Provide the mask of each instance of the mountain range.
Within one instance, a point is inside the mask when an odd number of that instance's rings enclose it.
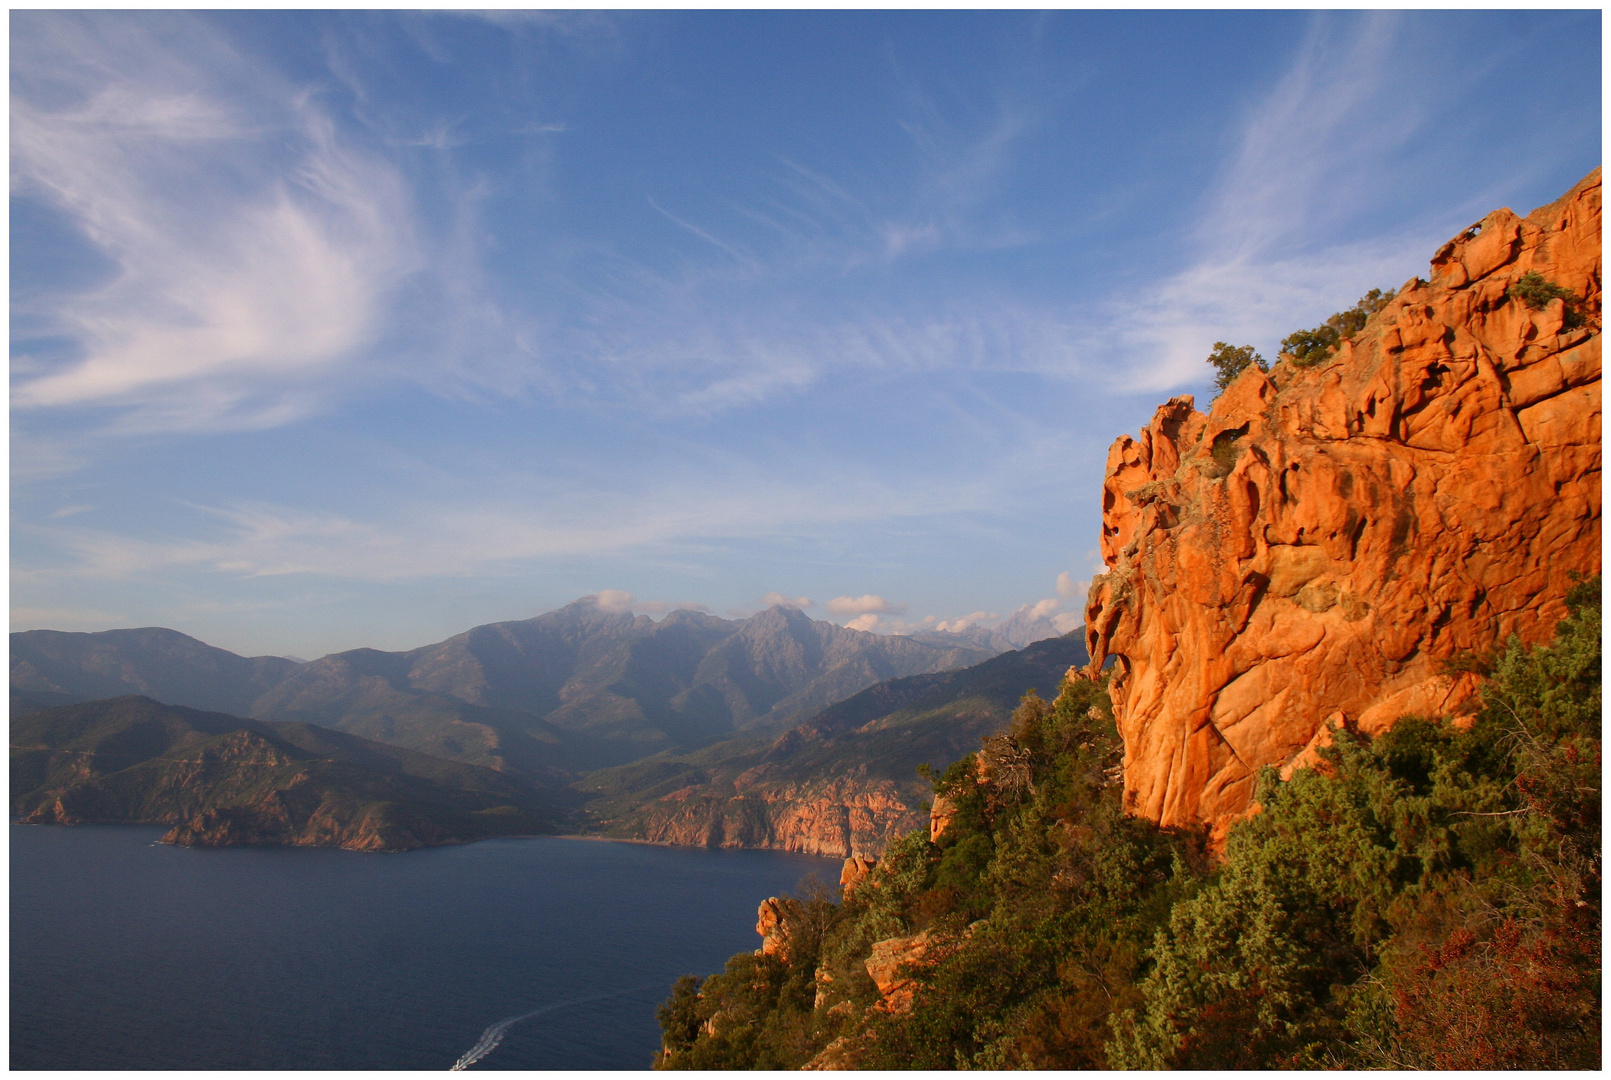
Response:
[[[935,645],[970,645],[987,649],[996,654],[1022,648],[1039,641],[1059,636],[1064,633],[1051,618],[1037,612],[1043,606],[1026,604],[994,626],[965,624],[953,629],[916,631],[908,635],[916,640]]]
[[[961,668],[987,659],[998,650],[970,643],[871,634],[813,620],[797,610],[775,606],[742,621],[676,610],[660,620],[605,610],[591,597],[531,619],[480,626],[436,644],[398,653],[358,648],[305,663],[273,656],[242,657],[162,627],[83,633],[36,630],[11,635],[13,711],[140,693],[170,704],[260,719],[303,722],[539,780],[635,760],[667,750],[691,750],[746,732],[766,738],[873,684],[889,679]]]

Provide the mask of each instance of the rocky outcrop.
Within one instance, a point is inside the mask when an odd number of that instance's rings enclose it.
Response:
[[[909,1012],[918,987],[917,976],[923,968],[930,967],[955,954],[980,923],[957,934],[926,930],[913,935],[874,942],[864,967],[882,998],[875,1007],[894,1014]]]
[[[928,957],[938,944],[928,931],[916,935],[874,942],[865,966],[882,999],[882,1006],[889,1012],[902,1013],[910,1010],[916,985],[911,973],[912,967],[924,964],[926,957],[931,964],[935,958]]]
[[[1408,714],[1457,715],[1471,708],[1476,677],[1451,673],[1450,659],[1489,651],[1509,634],[1541,641],[1564,613],[1560,600],[1577,574],[1597,574],[1600,566],[1601,187],[1598,169],[1560,200],[1523,218],[1498,209],[1435,253],[1429,281],[1413,280],[1329,359],[1307,369],[1284,357],[1267,375],[1250,368],[1203,414],[1188,396],[1164,404],[1138,439],[1121,437],[1110,450],[1103,496],[1102,553],[1107,569],[1092,582],[1085,621],[1092,670],[1117,657],[1111,692],[1124,743],[1126,798],[1131,809],[1168,825],[1208,822],[1219,835],[1249,809],[1257,770],[1298,764],[1325,738],[1329,721],[1376,733]],[[1534,295],[1535,308],[1511,291],[1527,273],[1576,295],[1571,301]]]
[[[785,964],[789,962],[790,940],[804,916],[804,910],[799,901],[792,898],[771,897],[763,901],[759,907],[756,931],[762,938],[762,947],[756,951],[756,955],[775,956]]]
[[[842,897],[849,896],[874,868],[878,864],[876,859],[853,856],[846,858],[841,870],[840,883]]]
[[[936,795],[932,802],[929,821],[930,843],[937,843],[951,825],[958,810],[956,803],[947,795]]]
[[[859,1069],[872,1041],[871,1033],[864,1033],[856,1036],[841,1036],[836,1038],[800,1067],[801,1071],[837,1071]]]

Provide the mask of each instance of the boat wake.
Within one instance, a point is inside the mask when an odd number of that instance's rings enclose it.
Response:
[[[583,996],[544,1006],[530,1012],[502,1020],[486,1028],[476,1043],[450,1067],[450,1071],[462,1071],[491,1054],[499,1046],[508,1030],[513,1026],[545,1014],[588,1003],[615,997],[653,987],[633,987]]]

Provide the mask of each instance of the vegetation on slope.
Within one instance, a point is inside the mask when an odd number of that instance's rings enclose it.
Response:
[[[1054,704],[1026,697],[1008,732],[945,771],[934,792],[952,818],[936,843],[921,829],[892,844],[882,863],[837,905],[819,890],[793,906],[783,950],[734,957],[720,975],[680,981],[661,1011],[664,1068],[912,1067],[1145,1068],[1598,1068],[1600,1013],[1600,612],[1598,579],[1574,588],[1553,644],[1529,649],[1512,638],[1490,664],[1481,713],[1465,728],[1441,719],[1407,718],[1373,741],[1340,729],[1320,768],[1260,778],[1260,812],[1232,830],[1222,858],[1208,859],[1201,836],[1166,830],[1122,813],[1118,739],[1102,683],[1081,677],[1066,683]],[[884,967],[882,994],[868,967],[893,955],[911,958],[893,977]]]
[[[916,767],[924,762],[943,767],[968,753],[981,737],[1002,729],[1026,688],[1058,686],[1069,666],[1086,662],[1083,643],[1076,634],[1034,643],[962,670],[884,681],[832,706],[770,743],[751,738],[730,739],[690,753],[667,753],[588,775],[576,788],[593,797],[584,809],[588,822],[613,837],[752,846],[802,846],[779,817],[818,797],[831,802],[877,793],[888,800],[877,816],[905,831],[925,818],[928,786],[917,778]],[[851,841],[858,854],[878,853],[890,833],[885,828],[870,836],[858,827]]]

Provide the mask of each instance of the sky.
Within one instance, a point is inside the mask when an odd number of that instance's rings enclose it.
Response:
[[[1026,605],[1073,627],[1096,557],[1106,448],[1174,394],[1210,395],[1212,343],[1251,343],[1272,360],[1284,335],[1420,274],[1440,243],[1500,205],[1525,213],[1558,197],[1600,163],[1600,12],[488,13],[11,12],[11,593],[13,630],[168,626],[237,652],[311,657],[350,647],[413,648],[491,621],[527,618],[591,594],[606,608],[656,615],[683,605],[734,618],[776,603],[879,633],[997,621]]]

